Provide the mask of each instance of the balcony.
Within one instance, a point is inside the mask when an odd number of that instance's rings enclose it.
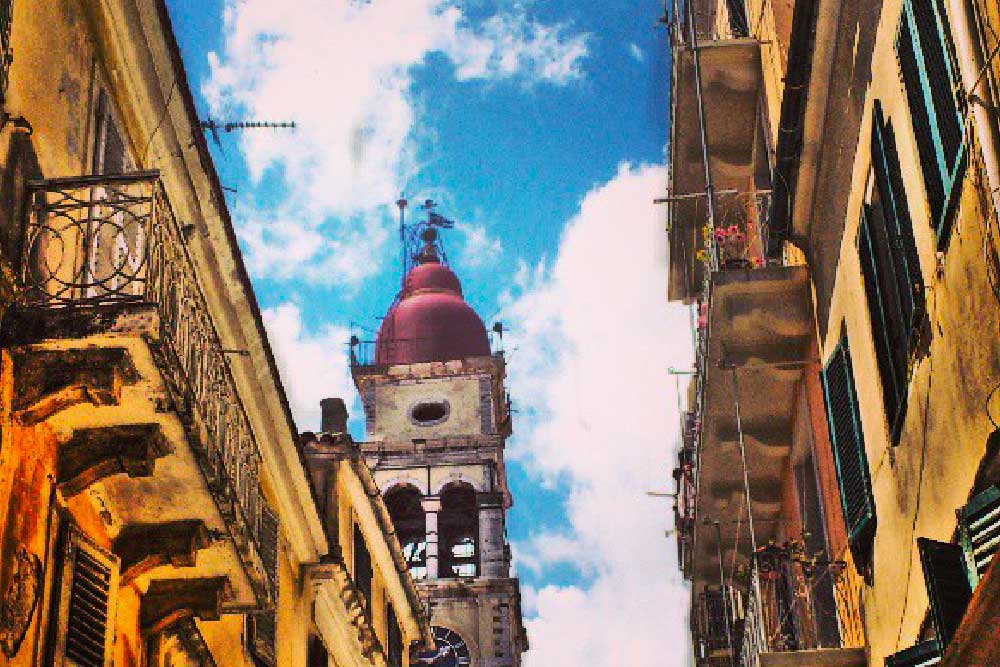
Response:
[[[837,634],[838,619],[845,616],[860,617],[859,608],[847,609],[845,599],[837,598],[835,603],[831,592],[845,574],[845,563],[825,562],[808,557],[797,544],[781,547],[770,546],[760,549],[755,556],[748,587],[746,613],[738,654],[740,667],[866,667],[868,663],[865,648],[844,648],[841,640],[830,642],[829,636]]]
[[[747,534],[746,490],[744,480],[743,451],[757,545],[777,539],[782,475],[792,443],[792,418],[798,407],[798,385],[814,353],[814,331],[809,280],[806,267],[763,267],[755,269],[732,269],[714,272],[708,301],[699,316],[696,406],[699,451],[695,467],[697,495],[691,529],[691,556],[686,574],[696,582],[717,580],[720,552],[726,563],[749,560],[752,550]],[[711,522],[724,517],[742,520],[741,530],[723,530],[721,546]]]
[[[714,194],[715,228],[724,228],[759,219],[755,211],[756,192],[767,179],[766,159],[761,154],[762,139],[759,128],[758,105],[762,84],[760,45],[756,40],[737,36],[744,32],[718,28],[721,19],[702,5],[718,6],[722,3],[695,3],[692,25],[678,22],[674,30],[673,51],[670,177],[668,203],[668,224],[670,248],[669,299],[689,302],[700,292],[704,273],[698,254],[708,249],[703,228],[709,220],[706,193],[705,158],[707,154]],[[686,17],[682,6],[679,16]]]
[[[14,418],[26,427],[46,421],[60,435],[59,454],[60,486],[66,496],[90,489],[108,515],[116,551],[135,578],[170,564],[192,579],[221,576],[226,585],[214,587],[209,598],[224,589],[224,604],[231,609],[256,608],[274,601],[278,522],[264,501],[260,485],[261,454],[229,366],[228,351],[221,342],[185,240],[191,229],[177,222],[156,171],[124,175],[63,178],[28,183],[31,206],[25,225],[18,270],[22,289],[17,306],[7,313],[3,326],[4,344],[12,349],[17,383],[25,389]],[[184,596],[172,593],[160,601],[168,606]]]

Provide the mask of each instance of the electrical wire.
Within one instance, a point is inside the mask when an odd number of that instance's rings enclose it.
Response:
[[[902,610],[900,616],[895,647],[898,652],[909,601],[910,584],[912,579],[914,554],[912,549],[920,510],[928,440],[928,432],[930,401],[933,378],[933,355],[928,352],[928,377],[927,390],[925,394],[920,462],[918,467],[917,490],[911,525],[910,537],[908,541],[910,545],[910,557],[908,563]],[[933,301],[934,315],[936,315],[936,302],[937,296],[935,292]],[[931,320],[937,323],[936,316],[931,316]]]
[[[153,140],[165,119],[169,109],[169,105],[171,101],[177,85],[177,78],[174,77],[166,99],[164,103],[157,123],[149,137],[143,150],[142,157],[142,161],[145,169],[147,154]]]

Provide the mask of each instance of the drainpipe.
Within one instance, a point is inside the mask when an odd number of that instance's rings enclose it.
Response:
[[[990,88],[983,84],[987,64],[974,31],[974,10],[971,0],[949,0],[949,6],[953,39],[957,54],[963,89],[972,115],[983,158],[994,216],[1000,216],[1000,165],[998,161],[998,125],[990,118],[991,109],[996,109]]]

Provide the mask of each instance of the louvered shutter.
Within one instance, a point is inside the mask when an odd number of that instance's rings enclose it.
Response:
[[[877,101],[874,106],[872,150],[877,184],[885,213],[884,221],[892,252],[894,275],[900,300],[901,317],[908,337],[913,338],[916,326],[924,311],[924,286],[902,174],[892,125],[885,120],[881,104]]]
[[[119,575],[119,560],[115,555],[100,547],[74,526],[68,525],[65,532],[54,642],[54,664],[60,667],[110,667],[112,663],[116,604]]]
[[[276,617],[273,611],[250,613],[246,617],[246,636],[247,646],[259,665],[273,667],[276,663]]]
[[[866,205],[863,210],[863,216],[858,233],[858,251],[872,332],[875,353],[881,384],[884,410],[889,424],[893,443],[897,443],[906,406],[908,345],[906,340],[901,339],[903,328],[900,319],[899,298],[894,284],[886,282],[890,252],[884,228],[880,229],[883,215]]]
[[[270,594],[276,606],[280,595],[279,578],[279,548],[280,526],[278,516],[266,503],[262,503],[258,536],[258,542],[262,564],[264,568]],[[248,647],[259,663],[269,667],[276,664],[277,619],[274,611],[262,611],[246,615],[246,638]]]
[[[943,655],[937,640],[929,640],[889,656],[885,660],[885,667],[929,667],[940,664]]]
[[[964,551],[960,545],[923,538],[918,538],[917,542],[930,605],[932,618],[937,632],[937,638],[943,651],[959,626],[972,594],[968,579]]]
[[[965,141],[959,78],[954,62],[947,15],[939,0],[907,0],[904,5],[896,40],[896,49],[913,123],[933,223],[937,231],[939,248],[943,249],[949,237],[951,212],[957,197],[957,188],[965,162]]]
[[[958,517],[962,543],[966,558],[970,583],[974,588],[985,574],[1000,543],[1000,487],[990,486],[958,511]]]
[[[261,507],[260,528],[258,532],[259,540],[260,556],[270,588],[270,592],[274,599],[277,600],[278,588],[279,531],[280,525],[278,515],[264,502]]]
[[[842,504],[852,550],[856,560],[861,564],[867,563],[871,542],[874,537],[876,521],[875,507],[866,452],[853,381],[851,358],[847,338],[842,338],[822,374],[830,434],[835,457]]]

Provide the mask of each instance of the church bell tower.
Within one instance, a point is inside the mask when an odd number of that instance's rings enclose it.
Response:
[[[506,541],[505,516],[511,504],[503,457],[506,438],[511,434],[510,410],[505,391],[505,361],[502,353],[492,353],[483,321],[465,301],[459,280],[445,260],[436,229],[451,224],[427,208],[427,220],[408,228],[421,245],[404,254],[403,286],[384,318],[376,340],[367,345],[352,338],[352,373],[366,413],[366,441],[360,446],[382,492],[409,567],[429,612],[437,645],[436,653],[422,654],[420,663],[443,666],[518,667],[528,643],[521,616],[519,584],[510,572],[510,550]]]

